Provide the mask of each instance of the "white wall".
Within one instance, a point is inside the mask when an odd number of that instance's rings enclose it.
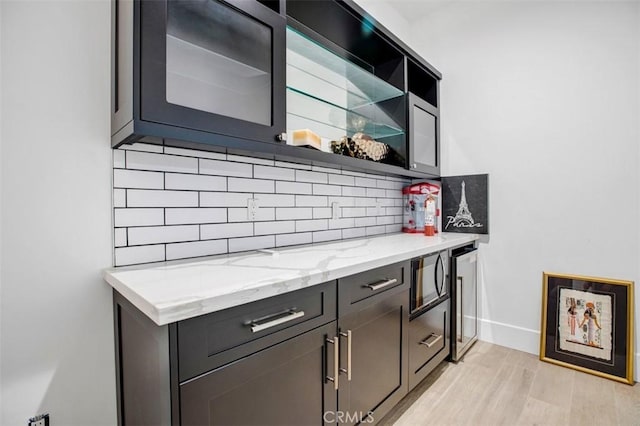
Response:
[[[417,50],[443,73],[441,98],[443,158],[443,174],[490,173],[490,243],[482,246],[482,339],[536,353],[539,349],[542,271],[548,271],[627,279],[639,282],[639,205],[640,87],[640,7],[638,2],[451,2],[413,25],[413,41]],[[640,322],[640,305],[636,300],[636,328]]]
[[[409,45],[411,41],[411,27],[408,22],[394,7],[393,1],[387,0],[355,0],[355,2],[368,12],[375,19],[403,41]]]
[[[59,2],[1,1],[1,82],[2,90],[1,224],[1,350],[0,379],[2,398],[1,425],[25,425],[29,416],[49,411],[53,425],[111,425],[116,422],[112,311],[110,292],[99,271],[111,265],[111,167],[109,99],[110,83],[110,2],[106,0],[82,1]]]

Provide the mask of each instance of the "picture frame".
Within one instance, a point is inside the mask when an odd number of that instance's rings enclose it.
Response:
[[[629,384],[634,384],[633,373],[633,306],[634,302],[633,289],[634,285],[633,281],[565,274],[543,272],[540,360]]]

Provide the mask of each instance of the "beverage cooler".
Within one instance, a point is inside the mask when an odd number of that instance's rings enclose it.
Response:
[[[451,318],[452,323],[451,354],[452,361],[458,361],[477,339],[478,329],[477,315],[478,311],[477,276],[477,248],[472,245],[452,251],[451,288],[452,309]]]

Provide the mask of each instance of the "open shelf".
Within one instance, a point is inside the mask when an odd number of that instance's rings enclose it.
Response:
[[[389,116],[381,109],[376,109],[372,112],[371,107],[367,108],[369,113],[365,116],[355,111],[351,111],[288,87],[287,92],[287,127],[288,131],[307,128],[315,132],[322,138],[332,140],[338,140],[344,136],[351,136],[358,132],[362,132],[377,140],[390,136],[401,135],[405,133],[401,126],[394,122],[393,118]]]
[[[403,95],[402,91],[373,74],[373,68],[366,69],[351,62],[339,56],[289,26],[286,31],[287,43],[287,86],[345,109],[352,109],[362,105],[375,103]]]

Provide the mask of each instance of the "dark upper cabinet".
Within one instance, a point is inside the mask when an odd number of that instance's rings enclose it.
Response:
[[[407,98],[409,145],[409,166],[411,170],[425,173],[436,176],[440,176],[440,163],[441,151],[440,147],[439,96],[439,78],[410,60],[408,60],[408,91]]]
[[[216,144],[220,142],[211,134],[260,142],[275,142],[278,135],[285,131],[285,17],[275,11],[278,3],[234,0],[187,0],[151,1],[144,0],[137,2],[118,2],[117,25],[125,25],[128,19],[133,19],[133,61],[130,65],[132,73],[119,73],[115,89],[121,95],[125,87],[130,89],[133,100],[129,131],[114,134],[113,145],[126,142],[128,138],[143,135],[180,138],[200,142]],[[123,97],[115,96],[118,101],[128,99],[126,92]],[[120,105],[116,102],[113,109],[117,113]],[[125,77],[132,77],[133,82],[125,82]]]
[[[350,0],[114,0],[113,5],[113,49],[112,146],[141,141],[191,148],[244,154],[368,172],[421,178],[439,176],[438,97],[439,72]],[[420,106],[423,100],[432,108]]]

